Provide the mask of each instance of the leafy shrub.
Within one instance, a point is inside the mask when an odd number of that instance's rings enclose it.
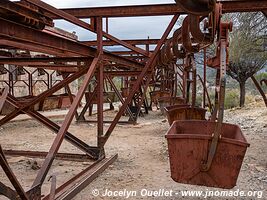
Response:
[[[230,109],[236,107],[240,106],[239,105],[239,90],[235,89],[231,89],[233,90],[227,90],[225,96],[225,109]]]

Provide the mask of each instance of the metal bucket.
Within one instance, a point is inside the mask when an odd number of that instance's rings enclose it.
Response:
[[[58,109],[65,109],[70,107],[71,106],[71,102],[70,98],[68,94],[61,94],[63,95],[59,95],[59,100]],[[75,95],[72,95],[73,100],[75,97]]]
[[[161,97],[158,99],[159,107],[160,105],[160,109],[163,115],[164,113],[165,115],[165,107],[167,107],[173,105],[179,105],[184,104],[185,101],[184,98],[178,97]]]
[[[173,106],[165,107],[165,111],[168,121],[170,125],[175,121],[180,120],[205,120],[206,110],[206,109],[195,107],[191,107],[188,105],[175,105],[177,106]]]
[[[17,109],[13,106],[13,105],[8,102],[5,102],[3,107],[1,111],[0,110],[0,115],[7,115],[11,113]],[[24,104],[26,104],[30,102],[34,97],[35,96],[25,96],[23,97],[18,97],[19,103],[23,105]],[[39,102],[37,103],[32,107],[29,109],[32,109],[36,111],[40,110],[39,109],[40,102],[39,104]]]
[[[41,111],[53,110],[58,109],[60,98],[56,95],[52,95],[54,96],[50,96],[46,98],[43,102],[42,106],[40,106]]]
[[[171,176],[173,180],[180,183],[230,189],[235,186],[246,151],[249,146],[239,126],[223,123],[221,137],[218,143],[217,149],[213,160],[211,166],[208,171],[201,170],[201,166],[206,161],[212,139],[212,135],[215,129],[216,123],[209,121],[195,121],[175,121],[167,132],[166,136],[168,143],[169,156],[171,172]]]
[[[161,97],[170,97],[171,95],[172,94],[168,91],[152,91],[151,93],[150,91],[151,102],[155,104],[157,107],[158,103],[158,99]]]
[[[127,98],[129,96],[130,90],[129,88],[121,88],[121,93],[123,98]]]

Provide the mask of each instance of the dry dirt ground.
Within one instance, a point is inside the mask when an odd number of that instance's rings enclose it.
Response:
[[[167,142],[164,136],[170,126],[165,119],[159,112],[152,112],[148,115],[139,119],[138,125],[118,125],[112,135],[106,146],[106,151],[107,157],[118,153],[118,160],[112,165],[85,189],[74,198],[75,200],[98,199],[125,199],[125,197],[106,197],[100,196],[96,197],[92,196],[92,191],[98,189],[101,195],[107,189],[113,191],[119,190],[138,191],[137,196],[128,199],[204,199],[195,197],[189,198],[179,196],[165,197],[143,197],[138,194],[143,189],[155,191],[160,189],[171,190],[178,192],[184,190],[198,190],[196,191],[217,190],[214,188],[210,188],[178,184],[171,179],[170,174],[168,157]],[[237,186],[231,190],[254,191],[263,191],[262,199],[267,199],[267,114],[267,110],[262,103],[254,103],[242,109],[229,110],[225,112],[225,121],[240,125],[248,141],[251,145],[248,149],[238,180]],[[48,129],[34,121],[18,121],[7,124],[0,128],[0,143],[4,149],[30,150],[47,151],[53,140],[55,135],[51,133]],[[43,159],[32,159],[24,157],[7,157],[12,168],[26,190],[30,187],[38,171],[38,167],[42,164]],[[88,166],[87,162],[73,162],[56,160],[44,184],[43,191],[49,191],[50,185],[48,178],[52,173],[57,175],[57,184],[59,185]],[[73,122],[70,128],[70,132],[79,137],[90,144],[95,144],[96,126],[91,124],[77,124]],[[67,152],[78,153],[80,151],[65,141],[59,152]],[[211,197],[206,199],[257,199],[257,195],[254,197],[237,197],[233,198]],[[0,181],[7,183],[8,182],[1,169],[0,172]],[[62,123],[62,119],[54,119],[58,124]],[[113,111],[104,114],[108,116],[114,115]],[[1,200],[6,198],[0,197]],[[105,128],[109,127],[105,124]]]

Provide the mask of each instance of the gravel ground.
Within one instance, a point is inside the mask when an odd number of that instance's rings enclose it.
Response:
[[[158,112],[151,112],[147,116],[140,118],[138,125],[118,125],[112,135],[106,146],[107,157],[118,153],[118,160],[104,172],[92,183],[74,198],[75,200],[94,199],[124,199],[127,197],[104,197],[105,190],[116,191],[137,191],[136,196],[134,193],[127,199],[157,199],[161,200],[170,199],[203,199],[203,197],[182,197],[179,192],[184,190],[207,191],[223,191],[219,189],[180,184],[173,181],[170,176],[167,145],[167,142],[164,136],[169,127],[168,123],[165,118]],[[225,111],[225,121],[240,125],[247,139],[251,146],[249,147],[238,179],[237,186],[230,191],[240,190],[245,192],[254,191],[255,197],[234,197],[230,198],[216,197],[209,197],[206,199],[260,199],[258,197],[262,197],[261,199],[267,199],[267,111],[262,102],[252,104],[242,109],[234,109]],[[0,128],[0,143],[4,149],[29,150],[48,151],[49,148],[55,136],[48,129],[34,121],[18,121],[7,124]],[[24,157],[7,157],[12,168],[26,190],[30,187],[38,171],[39,167],[42,163],[43,159],[32,159]],[[43,193],[49,191],[50,185],[48,179],[51,174],[57,174],[57,184],[59,185],[88,166],[88,162],[73,162],[56,160],[53,165],[43,187]],[[95,144],[96,126],[92,124],[77,124],[73,122],[70,128],[70,132],[79,137],[90,144]],[[180,194],[167,197],[157,197],[155,194],[149,197],[140,195],[143,188],[149,191],[159,191],[157,190],[173,191]],[[60,152],[80,153],[78,149],[67,143],[63,142]],[[3,173],[0,169],[0,180],[5,183],[10,184]],[[106,118],[113,116],[115,111],[105,113]],[[97,189],[100,194],[97,198],[92,195]],[[52,119],[60,125],[63,119]],[[0,197],[1,200],[6,198]]]

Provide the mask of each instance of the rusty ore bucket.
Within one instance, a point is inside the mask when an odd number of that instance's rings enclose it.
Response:
[[[168,142],[169,158],[170,162],[171,176],[173,180],[180,183],[230,189],[235,186],[246,151],[246,150],[249,145],[246,140],[239,127],[240,126],[223,123],[221,137],[218,143],[217,150],[211,165],[208,171],[201,171],[201,165],[207,161],[207,157],[212,139],[212,135],[215,129],[216,123],[209,121],[200,121],[194,120],[190,121],[186,121],[175,121],[170,128],[165,136]]]
[[[127,98],[128,95],[129,97],[130,89],[128,88],[121,88],[121,94],[123,98]]]
[[[184,104],[184,100],[185,102],[184,98],[178,97],[161,97],[158,99],[159,107],[160,105],[160,109],[163,115],[164,113],[165,115],[165,107],[167,107],[173,105],[179,105]]]
[[[205,120],[206,110],[206,109],[196,107],[192,107],[188,105],[175,105],[177,106],[173,106],[165,107],[165,109],[168,121],[170,125],[175,121],[180,120]]]
[[[150,91],[151,100],[152,102],[156,102],[160,97],[167,97],[171,96],[171,93],[168,91],[152,91],[151,93]]]

